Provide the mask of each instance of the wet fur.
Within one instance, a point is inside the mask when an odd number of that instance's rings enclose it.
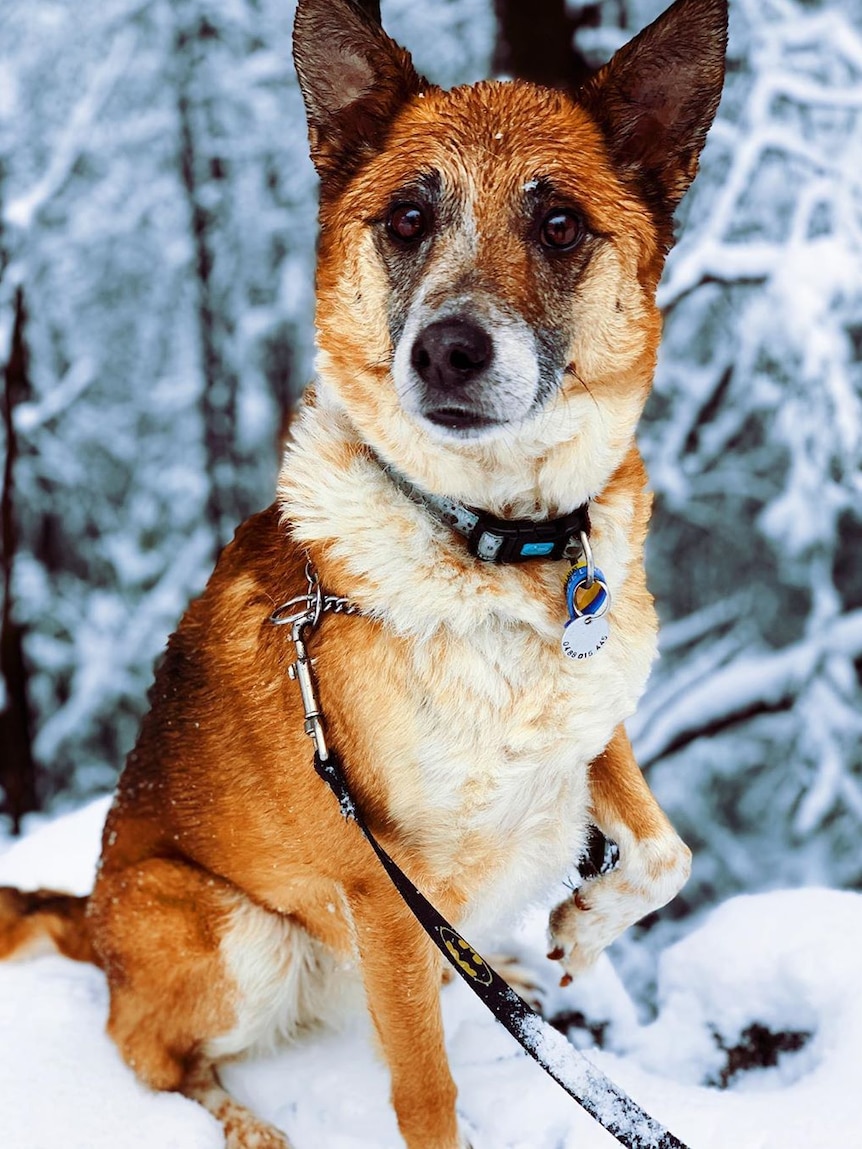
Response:
[[[130,756],[106,825],[100,869],[84,928],[80,898],[38,907],[0,900],[0,953],[36,945],[28,916],[66,920],[64,952],[102,963],[111,990],[110,1031],[124,1057],[145,1083],[193,1096],[222,1119],[232,1149],[278,1149],[286,1140],[230,1099],[216,1079],[218,1061],[289,1038],[338,1014],[362,987],[391,1076],[393,1105],[408,1149],[460,1149],[461,1139],[440,1020],[438,958],[353,824],[347,823],[313,771],[297,687],[286,677],[293,650],[288,634],[268,621],[275,606],[303,592],[308,555],[328,592],[347,595],[363,614],[328,618],[310,640],[328,734],[346,763],[353,793],[382,843],[446,916],[470,929],[492,926],[551,889],[578,858],[591,820],[621,845],[621,865],[560,905],[550,919],[551,946],[567,977],[586,967],[628,925],[673,896],[687,876],[690,855],[649,793],[621,725],[637,704],[654,655],[656,619],[642,564],[651,501],[633,435],[652,380],[661,327],[653,296],[669,242],[672,211],[689,182],[720,92],[726,11],[722,0],[683,0],[583,91],[578,100],[523,83],[486,83],[446,93],[417,77],[408,56],[347,0],[300,0],[295,53],[321,185],[317,378],[291,428],[275,505],[244,523],[170,642],[136,748]],[[593,660],[571,663],[560,653],[565,563],[486,566],[393,485],[376,459],[391,461],[417,485],[502,515],[548,518],[589,501],[594,551],[612,589],[611,640]],[[451,433],[429,424],[411,387],[409,341],[435,316],[476,315],[494,334],[498,355],[481,397],[498,422],[480,435]],[[536,243],[536,220],[560,202],[582,214],[587,236],[571,257],[550,256]],[[421,198],[435,224],[421,251],[393,250],[384,222],[393,201]]]

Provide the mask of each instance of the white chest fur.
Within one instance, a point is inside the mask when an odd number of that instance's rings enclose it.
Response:
[[[559,880],[581,852],[589,819],[588,765],[606,746],[616,725],[630,712],[642,683],[626,658],[625,643],[612,641],[588,663],[574,665],[562,655],[558,636],[542,638],[530,624],[489,620],[468,634],[456,636],[446,629],[415,646],[403,703],[412,707],[416,734],[414,761],[396,763],[398,748],[391,747],[393,770],[398,769],[399,785],[392,790],[392,812],[401,824],[411,827],[433,872],[443,881],[454,881],[470,893],[471,913],[481,905],[481,920],[494,919],[540,895],[549,884]]]

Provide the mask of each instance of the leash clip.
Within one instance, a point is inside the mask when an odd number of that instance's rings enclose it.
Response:
[[[304,638],[305,629],[313,631],[319,624],[322,614],[327,611],[344,614],[358,613],[360,609],[344,597],[324,594],[316,571],[310,560],[306,562],[305,572],[308,588],[305,594],[297,596],[280,605],[270,616],[270,622],[274,625],[291,627],[291,639],[296,649],[296,661],[288,667],[288,677],[299,684],[304,714],[304,730],[313,740],[316,753],[321,762],[327,762],[329,755],[323,728],[322,715],[317,699],[312,669],[313,661],[308,655]]]
[[[304,570],[309,587],[305,595],[298,596],[279,607],[271,616],[270,621],[277,625],[291,625],[291,639],[295,647],[296,661],[288,667],[288,677],[299,685],[304,715],[304,731],[313,740],[316,754],[323,763],[329,756],[323,729],[321,710],[318,703],[312,669],[312,661],[309,657],[303,636],[306,629],[314,630],[317,626],[324,608],[324,598],[318,575],[309,560]]]
[[[291,636],[296,652],[296,661],[288,667],[288,677],[299,685],[304,714],[304,730],[313,740],[316,753],[322,762],[327,761],[329,755],[323,729],[321,713],[317,699],[312,671],[312,661],[309,657],[302,635],[304,628],[313,624],[310,610],[306,621],[301,619],[293,623]]]

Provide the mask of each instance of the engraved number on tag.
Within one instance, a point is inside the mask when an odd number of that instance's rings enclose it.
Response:
[[[605,644],[609,636],[609,626],[607,618],[603,615],[598,617],[586,615],[570,619],[564,629],[562,639],[562,650],[572,660],[585,660],[596,654]]]

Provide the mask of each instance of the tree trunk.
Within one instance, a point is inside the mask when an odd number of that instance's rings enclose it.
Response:
[[[219,40],[219,32],[203,12],[197,13],[194,3],[175,7],[178,24],[176,43],[181,178],[187,198],[194,246],[198,319],[203,385],[201,403],[206,461],[209,484],[206,512],[217,549],[229,541],[238,522],[246,516],[237,491],[237,475],[240,466],[236,446],[238,382],[226,348],[230,340],[229,321],[215,268],[219,226],[220,197],[217,189],[225,174],[222,157],[207,153],[206,141],[207,99],[212,97],[196,80],[196,73],[210,42]]]
[[[13,415],[16,404],[26,397],[28,391],[27,352],[24,334],[26,319],[23,293],[19,287],[15,299],[15,318],[9,358],[4,374],[4,402],[3,413],[7,448],[0,497],[0,531],[2,535],[2,566],[3,597],[0,621],[0,673],[4,686],[3,704],[0,713],[0,782],[3,810],[11,816],[14,830],[18,834],[23,814],[38,808],[35,764],[32,753],[31,718],[27,694],[27,676],[23,648],[24,630],[13,618],[13,594],[12,575],[17,543],[14,510],[14,464],[16,453],[16,441]]]
[[[593,70],[575,46],[575,35],[579,27],[598,24],[600,5],[596,3],[580,5],[576,13],[570,13],[565,0],[495,0],[499,31],[494,63],[496,71],[547,86],[574,91],[589,78]]]

